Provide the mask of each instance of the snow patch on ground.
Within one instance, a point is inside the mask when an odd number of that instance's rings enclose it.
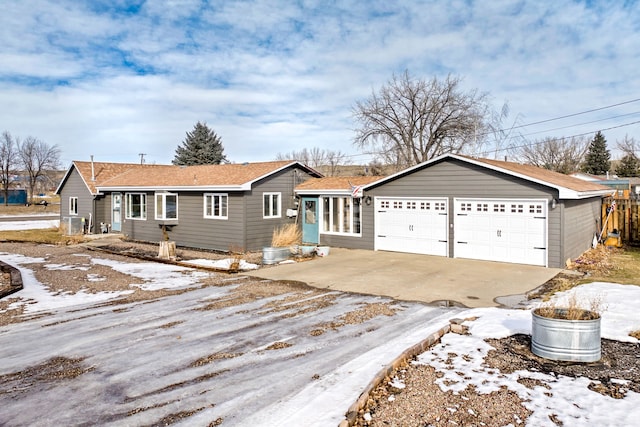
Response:
[[[531,314],[529,310],[510,310],[495,308],[480,308],[463,312],[460,316],[464,318],[478,317],[476,321],[464,322],[469,328],[470,335],[446,334],[436,346],[419,356],[416,363],[427,364],[435,368],[442,376],[436,381],[442,390],[457,393],[472,385],[481,393],[490,393],[505,387],[517,393],[524,403],[533,413],[527,422],[528,426],[555,425],[549,420],[552,415],[566,425],[633,425],[637,421],[634,413],[640,405],[640,394],[629,391],[624,399],[616,399],[591,391],[587,387],[592,380],[585,378],[572,378],[560,375],[556,376],[539,372],[519,371],[509,374],[484,366],[484,358],[493,347],[483,340],[487,338],[502,338],[519,333],[531,334]],[[640,286],[593,282],[556,295],[551,299],[560,305],[575,297],[586,304],[599,298],[607,309],[602,314],[602,337],[619,341],[638,342],[635,338],[629,336],[628,332],[640,329]],[[541,381],[541,386],[529,388],[517,381],[526,378]]]

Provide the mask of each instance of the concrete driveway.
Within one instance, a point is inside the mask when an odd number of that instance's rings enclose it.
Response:
[[[309,261],[263,268],[249,274],[267,279],[300,281],[315,287],[367,294],[388,296],[396,299],[431,303],[451,301],[470,307],[501,306],[495,298],[521,295],[538,287],[559,273],[562,270],[525,265],[491,262],[392,252],[331,248],[329,256]],[[503,298],[499,301],[518,301],[518,298]]]

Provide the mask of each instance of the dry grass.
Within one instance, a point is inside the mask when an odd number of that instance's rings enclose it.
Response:
[[[0,215],[27,215],[47,213],[54,214],[59,213],[60,209],[60,200],[58,196],[44,199],[45,198],[34,198],[34,204],[29,206],[21,205],[8,205],[0,204]],[[46,207],[37,204],[42,200],[45,200],[50,204]]]
[[[589,250],[572,262],[568,263],[567,269],[581,274],[569,274],[561,273],[546,283],[535,292],[529,294],[528,299],[540,298],[546,302],[554,293],[567,291],[579,285],[599,281],[635,285],[640,285],[640,248],[636,247],[612,248],[606,248],[599,246],[595,249]]]
[[[538,315],[549,318],[569,320],[593,320],[600,317],[601,312],[605,310],[602,297],[592,298],[583,305],[579,302],[575,293],[570,295],[568,303],[561,305],[556,301],[545,303],[533,311]],[[584,307],[588,304],[588,308]]]
[[[300,228],[295,224],[287,224],[282,226],[275,229],[273,233],[272,240],[272,247],[285,247],[295,245],[300,243],[302,238],[302,233]]]
[[[4,231],[0,231],[0,241],[28,242],[59,245],[58,244],[66,245],[79,243],[83,241],[83,235],[73,236],[64,236],[57,227],[47,229],[22,230]]]
[[[636,339],[640,340],[640,330],[635,330],[637,331],[632,331],[629,335],[632,337],[636,338]]]

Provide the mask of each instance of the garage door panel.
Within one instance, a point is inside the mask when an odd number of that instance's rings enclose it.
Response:
[[[448,254],[448,233],[447,229],[448,217],[446,209],[448,204],[446,199],[410,198],[376,198],[375,202],[376,212],[375,225],[376,229],[375,238],[375,249],[384,250],[445,256]]]
[[[455,199],[454,204],[454,257],[540,265],[546,265],[546,202],[541,200],[460,199]]]

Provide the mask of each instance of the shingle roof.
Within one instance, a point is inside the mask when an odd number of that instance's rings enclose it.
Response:
[[[594,191],[607,190],[607,187],[591,181],[587,181],[567,175],[538,167],[536,166],[512,162],[480,158],[476,159],[468,158],[477,162],[482,163],[503,169],[541,181],[559,186],[578,192],[589,192]]]
[[[97,194],[97,185],[98,185],[114,177],[123,173],[131,168],[140,167],[140,164],[124,163],[111,163],[101,162],[79,161],[74,161],[73,164],[92,194]],[[92,172],[92,163],[93,165],[93,175]]]
[[[296,187],[296,191],[321,190],[341,190],[350,191],[352,185],[357,186],[366,185],[384,178],[379,176],[353,176],[349,177],[345,176],[341,176],[337,177],[329,177],[309,179]]]
[[[275,161],[273,162],[263,162],[236,164],[206,165],[190,166],[160,165],[140,165],[130,168],[122,173],[106,181],[100,183],[97,187],[101,189],[126,188],[162,188],[197,187],[241,187],[296,163],[292,161]]]

